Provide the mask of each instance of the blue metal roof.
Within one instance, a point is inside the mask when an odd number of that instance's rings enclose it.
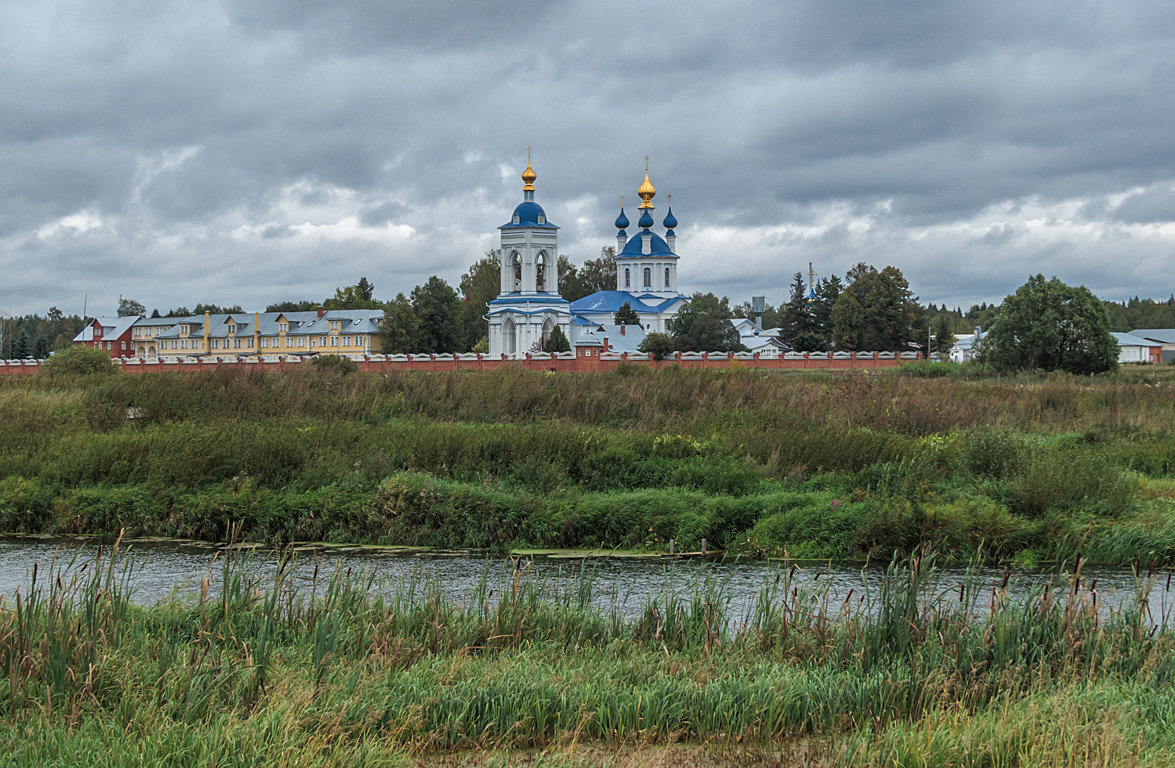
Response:
[[[686,301],[687,297],[680,295],[664,299],[650,294],[639,295],[625,291],[600,291],[570,303],[570,308],[573,313],[584,313],[615,312],[627,302],[634,311],[641,313],[660,313],[670,306],[677,302]]]
[[[511,222],[501,226],[499,229],[522,227],[553,229],[559,229],[548,221],[544,210],[539,204],[532,201],[524,201],[515,208]]]
[[[662,312],[674,303],[687,301],[687,297],[681,295],[662,300],[658,303],[650,305],[646,302],[646,306],[652,306],[653,311]]]
[[[1175,329],[1132,329],[1129,334],[1150,340],[1156,341],[1162,344],[1171,343],[1175,343]]]
[[[586,329],[576,334],[573,346],[601,346],[604,339],[608,340],[609,352],[637,354],[641,343],[646,335],[645,330],[638,325],[631,325],[622,327],[614,324],[592,324],[590,329]]]
[[[615,258],[633,258],[649,256],[668,257],[677,258],[663,238],[654,232],[648,232],[651,238],[649,255],[642,253],[642,238],[646,232],[642,231],[631,237],[627,242],[621,253],[617,254]]]
[[[621,291],[600,291],[570,303],[572,313],[609,312],[614,312],[618,310],[627,302],[634,311],[654,312],[654,310],[629,292]]]
[[[1135,334],[1134,332],[1129,333],[1115,332],[1111,332],[1111,335],[1115,337],[1118,346],[1157,346],[1161,344],[1161,341],[1153,341]]]

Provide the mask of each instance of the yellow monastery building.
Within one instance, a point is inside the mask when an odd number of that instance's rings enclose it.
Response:
[[[202,316],[138,319],[130,330],[135,357],[145,360],[161,360],[206,357],[246,357],[309,356],[320,354],[358,355],[379,353],[380,349],[379,329],[383,318],[383,310],[320,310],[314,311],[217,314],[206,313]]]

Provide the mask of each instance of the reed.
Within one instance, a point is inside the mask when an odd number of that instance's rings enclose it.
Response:
[[[780,567],[744,616],[732,615],[723,582],[705,576],[692,591],[655,595],[630,619],[592,593],[590,568],[570,580],[552,580],[523,562],[502,573],[487,566],[477,587],[461,597],[446,597],[442,584],[418,571],[390,584],[336,568],[303,581],[290,578],[290,552],[281,553],[265,577],[257,559],[229,551],[195,600],[132,608],[118,557],[54,566],[0,606],[1,746],[19,764],[44,758],[83,760],[98,742],[119,749],[124,765],[146,764],[172,752],[194,765],[211,760],[267,765],[316,764],[324,749],[349,761],[423,760],[466,750],[573,748],[578,744],[667,746],[679,743],[816,744],[843,763],[866,765],[1077,765],[1096,758],[1106,765],[1165,764],[1175,740],[1168,689],[1175,678],[1175,635],[1141,607],[1157,580],[1140,573],[1138,601],[1112,611],[1096,605],[1096,587],[1082,581],[1080,561],[1072,572],[1018,599],[974,573],[962,586],[942,591],[932,558],[892,563],[880,583],[835,602],[819,581],[800,587],[793,564]]]

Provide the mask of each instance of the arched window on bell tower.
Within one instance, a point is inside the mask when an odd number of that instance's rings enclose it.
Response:
[[[513,292],[520,292],[522,288],[522,262],[518,252],[512,253],[512,288]]]
[[[630,269],[626,267],[624,271],[624,289],[631,289],[631,273]]]
[[[541,293],[546,291],[547,273],[547,256],[545,251],[541,251],[538,255],[535,262],[536,268],[536,291]]]
[[[512,356],[516,353],[517,345],[516,327],[512,318],[506,317],[502,324],[503,346],[503,350],[505,354]]]
[[[670,276],[670,268],[666,267],[664,271],[664,285],[665,289],[669,289],[671,285]]]

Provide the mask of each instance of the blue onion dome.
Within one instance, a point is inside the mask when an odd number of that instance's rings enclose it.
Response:
[[[674,229],[679,224],[673,213],[670,205],[667,211],[667,214],[663,222],[665,227],[670,230]]]
[[[629,220],[626,215],[622,206],[619,216],[615,221],[615,226],[620,230],[625,230],[630,224]]]
[[[514,211],[512,221],[514,225],[524,226],[531,225],[529,226],[543,225],[547,223],[544,210],[538,203],[531,201],[524,201],[517,206]]]
[[[642,228],[647,229],[652,227],[655,223],[647,208],[643,212],[638,224]]]

